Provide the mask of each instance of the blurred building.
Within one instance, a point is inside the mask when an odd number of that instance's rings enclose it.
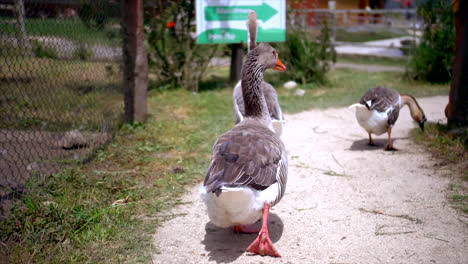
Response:
[[[23,0],[25,11],[26,17],[40,17],[44,18],[48,17],[59,18],[73,18],[77,17],[78,8],[79,9],[83,2],[79,0]],[[15,11],[14,7],[16,0],[1,0],[0,16],[4,16],[15,17]]]

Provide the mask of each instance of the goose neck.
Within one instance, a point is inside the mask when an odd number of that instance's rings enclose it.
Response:
[[[249,55],[244,64],[242,71],[242,88],[245,107],[245,116],[248,117],[259,118],[267,122],[271,122],[266,102],[263,91],[264,74],[265,68],[261,65],[257,63],[255,59],[249,59]]]
[[[422,111],[419,105],[414,97],[410,95],[401,95],[401,102],[402,106],[406,105],[409,107],[410,113],[413,119],[415,119],[418,115],[422,115]]]

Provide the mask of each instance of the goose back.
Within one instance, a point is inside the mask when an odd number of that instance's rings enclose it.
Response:
[[[253,120],[245,120],[231,130],[221,136],[214,145],[212,159],[204,183],[207,192],[213,192],[219,196],[224,188],[230,188],[243,187],[247,186],[260,191],[264,190],[275,183],[278,183],[278,195],[274,201],[272,201],[272,205],[276,204],[284,195],[287,178],[287,170],[288,162],[284,145],[276,134],[266,127]]]
[[[380,113],[386,113],[388,117],[388,121],[387,121],[390,126],[394,125],[398,118],[401,105],[401,101],[400,97],[399,92],[394,89],[390,88],[382,87],[374,87],[369,90],[362,96],[360,100],[360,104],[364,105],[370,111],[374,110]]]

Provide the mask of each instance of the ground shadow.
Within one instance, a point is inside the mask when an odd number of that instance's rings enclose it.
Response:
[[[244,253],[246,248],[254,241],[258,234],[235,234],[231,228],[219,228],[215,226],[210,222],[205,225],[206,232],[204,240],[201,243],[205,245],[205,250],[209,252],[209,260],[219,263],[229,263],[234,261],[240,257]],[[275,214],[270,212],[268,219],[268,227],[270,238],[274,244],[281,238],[283,231],[283,221]],[[261,221],[257,221],[256,226],[260,229],[261,225]]]
[[[353,142],[350,147],[349,150],[353,151],[372,150],[383,150],[387,144],[388,140],[386,139],[373,139],[373,140],[376,145],[377,146],[372,146],[368,145],[368,138],[359,140]],[[394,143],[401,139],[407,139],[403,137],[398,137],[396,138],[392,138],[393,143],[395,147],[398,147],[398,145]]]

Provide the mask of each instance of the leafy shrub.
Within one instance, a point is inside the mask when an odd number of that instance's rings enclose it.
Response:
[[[455,35],[454,16],[449,1],[443,0],[430,0],[418,7],[417,13],[424,21],[423,35],[419,44],[412,50],[410,60],[406,72],[408,76],[413,79],[422,80],[432,82],[447,82],[451,80],[455,43]]]
[[[87,60],[93,57],[93,52],[89,46],[85,44],[81,43],[77,46],[79,47],[74,51],[73,56],[74,59]]]
[[[173,87],[177,86],[194,91],[198,91],[198,84],[206,69],[210,60],[214,55],[217,49],[218,45],[198,45],[193,35],[195,31],[195,9],[194,7],[195,1],[174,1],[160,7],[161,9],[158,15],[151,19],[149,23],[149,31],[148,38],[149,50],[148,54],[149,60],[149,64],[151,71],[155,72],[160,85],[169,85]]]
[[[325,74],[330,70],[330,63],[336,61],[336,52],[330,40],[331,30],[325,22],[317,41],[309,32],[299,28],[290,29],[287,33],[287,41],[279,45],[278,50],[279,55],[284,58],[284,62],[288,70],[282,74],[290,80],[294,80],[303,84],[310,82],[324,83],[326,79]]]
[[[109,23],[112,17],[119,18],[120,14],[120,1],[108,0],[101,0],[97,1],[91,0],[83,0],[81,5],[78,11],[78,15],[83,23],[88,27],[101,30]]]
[[[33,41],[32,44],[32,50],[35,56],[39,58],[46,58],[57,59],[58,57],[56,50],[54,48],[45,46],[41,42],[37,41]]]

